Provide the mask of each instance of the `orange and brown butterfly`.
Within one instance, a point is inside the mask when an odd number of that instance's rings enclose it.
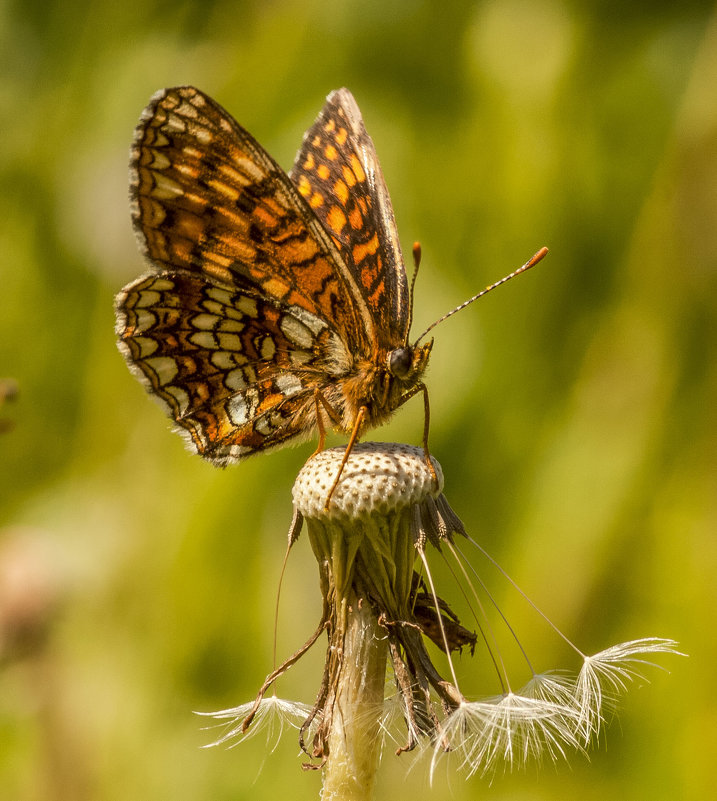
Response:
[[[152,270],[121,290],[116,300],[118,342],[131,368],[152,395],[159,399],[192,449],[217,466],[310,437],[317,431],[321,448],[326,426],[351,434],[347,453],[360,432],[385,422],[398,406],[421,390],[426,394],[422,379],[433,343],[409,343],[412,302],[391,203],[373,145],[353,96],[346,88],[333,92],[305,138],[289,175],[217,102],[193,87],[179,87],[158,91],[142,114],[131,151],[130,207],[138,240]]]
[[[308,133],[289,176],[223,108],[196,88],[182,87],[157,92],[140,118],[131,155],[131,208],[138,241],[153,270],[124,288],[116,302],[119,344],[132,370],[163,404],[194,451],[218,466],[307,437],[324,424],[352,433],[361,417],[363,427],[379,425],[419,386],[432,344],[412,348],[408,341],[410,317],[408,286],[391,205],[373,145],[351,93],[344,89],[332,93]]]

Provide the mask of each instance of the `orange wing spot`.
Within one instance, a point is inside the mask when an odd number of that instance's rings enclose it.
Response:
[[[285,396],[279,393],[272,394],[267,394],[262,400],[257,409],[257,414],[260,414],[272,408],[282,401]]]
[[[262,205],[266,210],[268,214],[273,214],[277,217],[282,217],[285,212],[285,208],[273,197],[269,196],[262,199]]]
[[[319,177],[323,180],[328,179],[330,175],[330,171],[327,165],[323,164],[320,164],[316,171]]]
[[[177,163],[173,165],[177,172],[190,178],[196,180],[200,174],[200,170],[197,166],[186,163]]]
[[[229,426],[226,434],[221,438],[228,442],[236,444],[248,449],[248,452],[255,451],[262,448],[265,437],[254,430],[252,424],[246,424],[241,429],[233,430]]]
[[[186,145],[182,147],[182,153],[187,156],[201,161],[204,158],[205,154],[201,149],[194,147],[190,145]]]
[[[339,206],[333,205],[327,215],[327,222],[330,228],[336,233],[340,233],[347,223],[346,217],[342,209]],[[356,248],[354,248],[355,253]]]
[[[145,234],[148,252],[153,260],[160,261],[169,261],[169,254],[167,246],[167,241],[165,236],[159,234],[156,230],[148,229]]]
[[[215,180],[210,180],[206,183],[220,194],[232,201],[236,201],[240,193],[232,187],[221,181]]]
[[[308,170],[312,170],[315,166],[315,160],[313,154],[309,153],[303,165],[303,169]]]
[[[301,195],[305,197],[309,196],[312,192],[312,187],[306,176],[302,175],[299,180],[298,185],[298,189]]]
[[[336,196],[342,204],[345,206],[349,198],[349,191],[348,187],[344,181],[339,180],[334,183],[333,189]]]
[[[357,205],[353,205],[349,213],[349,222],[351,226],[354,230],[360,230],[363,226],[363,218]]]
[[[321,273],[317,276],[323,281],[320,285],[316,280],[316,297],[319,302],[318,305],[320,309],[325,309],[334,313],[336,297],[341,295],[342,290],[336,279],[331,274]]]
[[[331,161],[337,160],[338,156],[338,152],[333,145],[328,145],[324,150],[325,157]]]
[[[307,307],[307,302],[305,298],[300,294],[293,290],[287,295],[288,296],[284,299],[287,305],[292,305],[311,309],[311,307]],[[278,320],[278,316],[274,319]]]
[[[221,282],[227,284],[233,283],[233,278],[231,273],[225,267],[221,267],[217,264],[213,264],[208,262],[202,267],[202,271]]]
[[[236,236],[246,236],[249,228],[249,222],[246,217],[240,215],[233,210],[231,204],[218,205],[214,209],[215,212],[225,218],[231,227]]]
[[[174,258],[185,264],[191,263],[192,259],[192,252],[193,246],[191,241],[186,239],[178,239],[169,243],[174,254]]]
[[[369,306],[373,308],[380,309],[385,302],[385,283],[382,279],[375,289],[373,294],[369,298]]]
[[[187,205],[186,207],[189,212],[202,215],[209,204],[206,198],[195,193],[186,192],[184,196],[184,200]]]
[[[311,142],[312,146],[318,148],[318,147],[321,143],[321,139],[319,135],[318,135],[313,138]]]
[[[316,256],[318,252],[316,244],[310,238],[303,241],[295,240],[290,240],[282,244],[276,251],[276,255],[283,265],[286,265],[291,272],[295,269],[294,265],[301,263],[306,263],[312,261]],[[282,291],[282,295],[286,294],[289,289],[288,287]]]
[[[198,215],[186,213],[176,213],[175,217],[173,234],[181,237],[187,240],[197,241],[201,242],[204,238],[206,231],[205,225]]]
[[[253,262],[256,258],[256,249],[249,244],[231,235],[218,236],[218,241],[222,246],[222,254],[227,254],[240,261],[247,263]]]
[[[349,187],[353,187],[357,182],[356,176],[352,170],[346,164],[342,168],[343,176],[346,183]]]
[[[281,299],[290,291],[290,287],[283,281],[281,279],[272,277],[267,279],[265,278],[261,282],[262,289],[266,295],[269,295]]]
[[[221,270],[225,272],[227,268],[231,265],[233,259],[223,255],[215,251],[206,251],[202,254],[209,262],[217,266]]]
[[[310,197],[309,203],[312,208],[317,208],[324,204],[324,199],[319,193],[315,193]]]
[[[379,242],[377,234],[375,232],[370,240],[363,244],[355,244],[352,251],[355,263],[360,264],[365,259],[367,255],[374,255],[379,247]]]
[[[362,182],[366,180],[366,176],[361,164],[357,156],[352,153],[350,157],[351,166],[353,170],[358,181]]]
[[[341,127],[336,134],[335,139],[338,145],[343,146],[347,140],[348,136],[347,128]]]
[[[200,401],[204,402],[208,400],[211,396],[210,388],[206,382],[196,382],[195,388],[196,394]]]
[[[335,128],[335,122],[333,119],[329,119],[325,125],[324,124],[324,129],[326,132],[330,132],[334,130]]]
[[[278,221],[276,216],[274,215],[267,209],[262,206],[258,206],[253,210],[252,215],[260,220],[262,224],[268,227],[275,227]]]

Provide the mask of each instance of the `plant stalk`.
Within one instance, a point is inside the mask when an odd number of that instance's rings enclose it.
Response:
[[[338,682],[333,713],[332,727],[328,738],[329,752],[325,765],[321,801],[371,801],[380,756],[381,744],[380,722],[384,699],[387,652],[386,632],[380,629],[374,612],[368,603],[358,598],[353,591],[343,603],[343,614],[337,616],[345,628],[343,635],[343,653],[342,667]]]

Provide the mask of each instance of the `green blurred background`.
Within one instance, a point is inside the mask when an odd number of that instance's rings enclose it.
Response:
[[[414,797],[438,799],[707,799],[714,784],[717,572],[717,372],[714,358],[717,269],[717,16],[711,3],[566,0],[276,2],[42,2],[0,1],[0,376],[16,380],[20,394],[0,410],[13,427],[0,437],[0,797],[13,800],[318,798],[320,775],[302,772],[294,732],[270,754],[261,738],[229,750],[200,750],[213,736],[192,713],[247,702],[270,669],[275,593],[290,515],[292,479],[313,448],[308,444],[219,472],[188,452],[124,364],[114,345],[113,294],[144,270],[128,220],[127,155],[134,125],[154,90],[190,82],[216,98],[287,168],[329,90],[345,85],[355,94],[381,159],[406,253],[419,238],[425,261],[417,289],[416,331],[547,244],[552,250],[544,264],[439,327],[428,379],[433,404],[432,449],[445,468],[447,497],[466,524],[562,629],[590,653],[631,637],[673,636],[691,657],[660,660],[672,673],[657,671],[625,698],[621,715],[591,758],[483,781],[441,769],[429,790],[426,763],[385,753],[376,799]],[[287,656],[313,631],[320,609],[315,565],[302,538],[291,557],[280,616],[279,653]],[[500,580],[496,592],[539,669],[576,666],[574,658]],[[319,646],[282,681],[280,695],[312,702],[324,658]],[[423,412],[416,400],[375,437],[419,443]]]

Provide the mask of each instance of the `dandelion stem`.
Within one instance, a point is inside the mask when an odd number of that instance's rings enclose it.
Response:
[[[368,801],[372,797],[374,781],[380,755],[380,721],[384,698],[387,645],[386,633],[380,629],[374,612],[367,603],[362,602],[353,595],[346,606],[342,669],[339,676],[333,711],[333,723],[328,739],[328,755],[324,768],[323,788],[321,797],[323,801]]]

